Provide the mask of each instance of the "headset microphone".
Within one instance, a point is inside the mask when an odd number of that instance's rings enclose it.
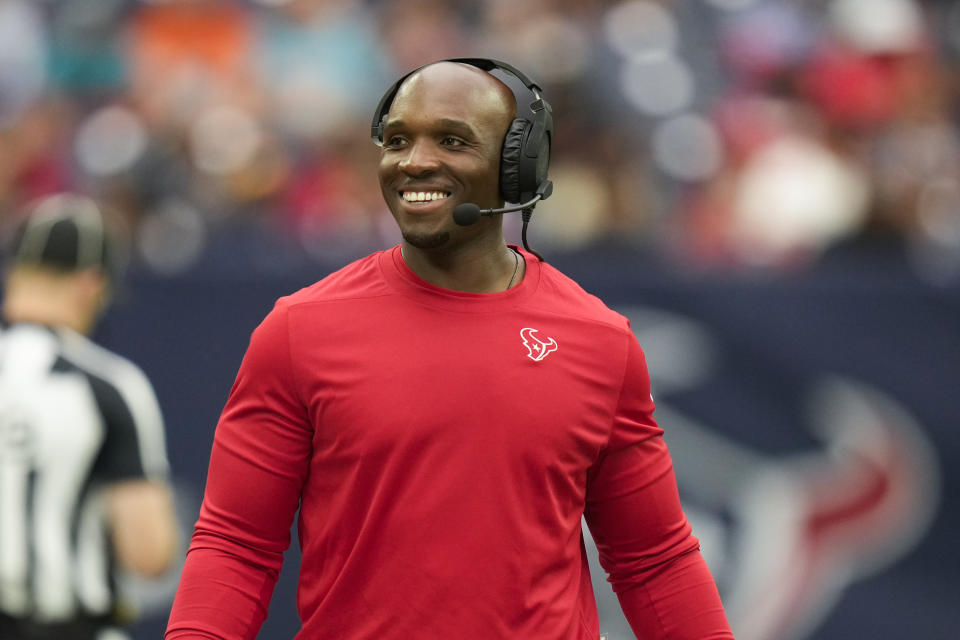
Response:
[[[532,207],[543,197],[537,193],[532,199],[525,203],[507,207],[498,208],[482,209],[475,203],[463,203],[455,207],[453,211],[453,217],[455,222],[460,226],[469,226],[477,222],[481,216],[488,216],[519,211]]]
[[[499,208],[481,209],[476,203],[463,203],[456,206],[453,211],[453,219],[458,226],[469,226],[477,222],[481,216],[488,216],[519,211],[522,211],[522,243],[525,248],[542,261],[542,256],[530,248],[527,241],[527,227],[532,215],[534,206],[541,200],[547,198],[552,194],[553,186],[552,181],[544,180],[537,190],[533,198],[524,203],[506,207]]]

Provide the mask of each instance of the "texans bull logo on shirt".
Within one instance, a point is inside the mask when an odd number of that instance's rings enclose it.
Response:
[[[527,349],[527,356],[536,362],[541,361],[554,351],[558,350],[558,342],[552,337],[548,338],[546,342],[537,337],[538,330],[533,328],[525,327],[520,332],[523,344]]]

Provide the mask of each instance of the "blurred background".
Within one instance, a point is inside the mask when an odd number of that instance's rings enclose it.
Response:
[[[545,257],[627,316],[647,353],[661,422],[674,455],[681,492],[739,640],[953,638],[960,627],[960,509],[960,426],[960,0],[152,0],[0,0],[0,234],[8,234],[26,204],[45,194],[72,189],[96,197],[118,217],[130,246],[126,282],[96,338],[139,363],[154,382],[168,422],[168,442],[185,537],[197,516],[214,428],[252,330],[278,298],[362,256],[400,241],[380,196],[368,123],[380,94],[401,74],[427,61],[452,56],[487,56],[510,62],[539,81],[555,111],[554,195],[535,212],[529,240]],[[290,553],[260,638],[290,638],[298,628],[295,610],[296,553]],[[126,584],[143,611],[136,638],[160,638],[177,575],[160,584]],[[608,640],[631,638],[598,566],[594,576]],[[519,218],[506,219],[507,240],[519,243]]]

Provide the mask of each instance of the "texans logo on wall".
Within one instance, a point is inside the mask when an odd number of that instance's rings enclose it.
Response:
[[[908,410],[867,381],[828,371],[797,371],[775,353],[766,353],[753,341],[739,341],[737,335],[719,335],[716,328],[672,312],[635,307],[618,309],[628,316],[648,359],[659,420],[672,453],[684,505],[718,585],[737,640],[794,640],[817,637],[817,629],[856,583],[891,566],[917,547],[929,529],[938,506],[939,470],[928,436]],[[591,567],[601,612],[601,630],[612,640],[633,637],[608,586],[602,584],[603,571],[596,563]]]

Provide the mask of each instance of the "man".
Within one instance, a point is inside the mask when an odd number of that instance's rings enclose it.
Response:
[[[109,300],[112,248],[100,209],[91,200],[74,194],[60,194],[43,199],[23,224],[12,252],[3,298],[4,327],[0,333],[0,638],[7,640],[118,640],[126,637],[119,628],[129,620],[114,589],[114,566],[149,577],[165,572],[177,554],[177,530],[170,490],[166,482],[167,468],[162,420],[153,391],[144,374],[130,362],[95,345],[86,337]]]
[[[473,64],[444,61],[415,70],[386,99],[379,178],[384,197],[403,235],[400,246],[366,257],[278,303],[253,336],[215,435],[205,497],[167,630],[166,638],[253,638],[263,622],[297,507],[302,555],[298,597],[303,639],[598,639],[598,619],[580,528],[585,513],[614,588],[639,638],[731,638],[717,591],[681,509],[669,456],[656,425],[644,357],[625,320],[533,254],[505,244],[499,216],[484,216],[463,227],[451,219],[457,205],[490,208],[503,204],[501,165],[515,160],[516,101],[506,84]],[[529,197],[531,188],[510,190]]]

